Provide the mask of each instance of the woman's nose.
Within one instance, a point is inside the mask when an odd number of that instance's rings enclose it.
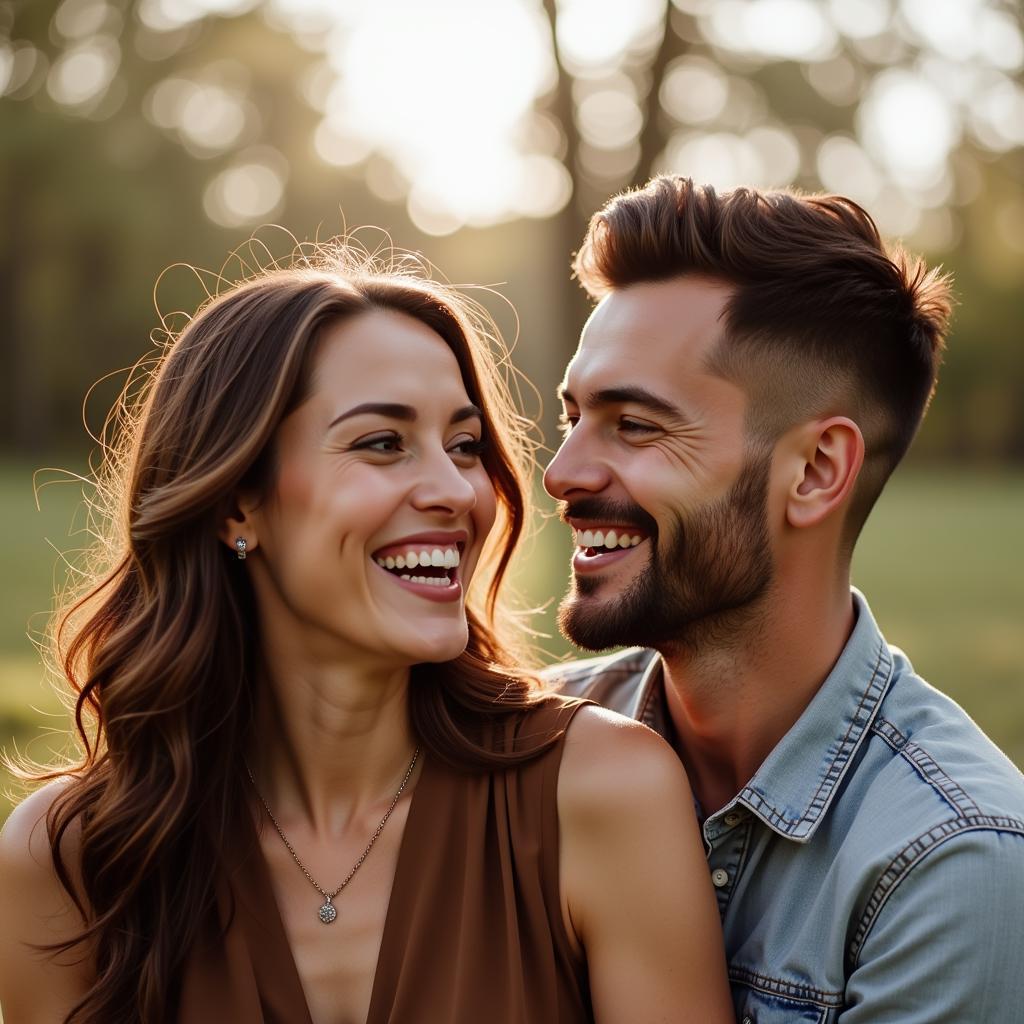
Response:
[[[444,452],[440,457],[434,458],[422,464],[423,474],[417,485],[414,496],[414,502],[417,508],[426,509],[435,508],[456,515],[469,513],[475,506],[477,501],[476,490],[461,468],[454,463],[448,453]]]

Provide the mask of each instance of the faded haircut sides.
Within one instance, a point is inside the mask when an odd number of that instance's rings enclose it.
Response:
[[[722,339],[708,358],[708,369],[743,386],[750,397],[746,428],[749,442],[762,448],[795,424],[826,415],[845,415],[857,422],[865,438],[865,461],[845,525],[850,550],[889,475],[909,448],[934,393],[952,306],[951,278],[896,246],[886,248],[870,215],[852,200],[839,196],[739,188],[721,195],[684,177],[658,176],[641,189],[615,196],[593,216],[573,266],[579,281],[594,300],[630,284],[701,275],[733,286],[725,311]]]

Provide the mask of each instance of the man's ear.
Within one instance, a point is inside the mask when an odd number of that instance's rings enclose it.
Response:
[[[865,447],[862,432],[854,421],[846,417],[833,417],[803,425],[796,430],[792,452],[793,473],[786,500],[786,515],[788,524],[799,529],[819,524],[844,504],[855,486],[864,460]]]
[[[250,554],[259,546],[259,518],[257,514],[258,503],[252,495],[238,495],[226,504],[218,531],[218,538],[233,551],[240,554]],[[244,541],[244,545],[239,544],[240,539]]]

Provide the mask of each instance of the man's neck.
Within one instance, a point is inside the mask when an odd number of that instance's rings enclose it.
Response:
[[[699,651],[673,650],[663,656],[666,697],[679,752],[689,774],[692,788],[705,814],[712,814],[730,801],[749,780],[810,703],[841,654],[854,625],[855,613],[848,586],[827,593],[782,599],[773,594],[770,609],[757,616],[757,622],[731,636],[728,646],[709,644]]]

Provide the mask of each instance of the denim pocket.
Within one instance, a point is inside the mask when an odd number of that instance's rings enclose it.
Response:
[[[836,1020],[839,1008],[811,999],[789,997],[773,991],[767,991],[761,986],[755,988],[745,983],[737,983],[734,979],[732,989],[738,1024],[830,1024]],[[768,988],[772,984],[771,979],[764,979]]]

